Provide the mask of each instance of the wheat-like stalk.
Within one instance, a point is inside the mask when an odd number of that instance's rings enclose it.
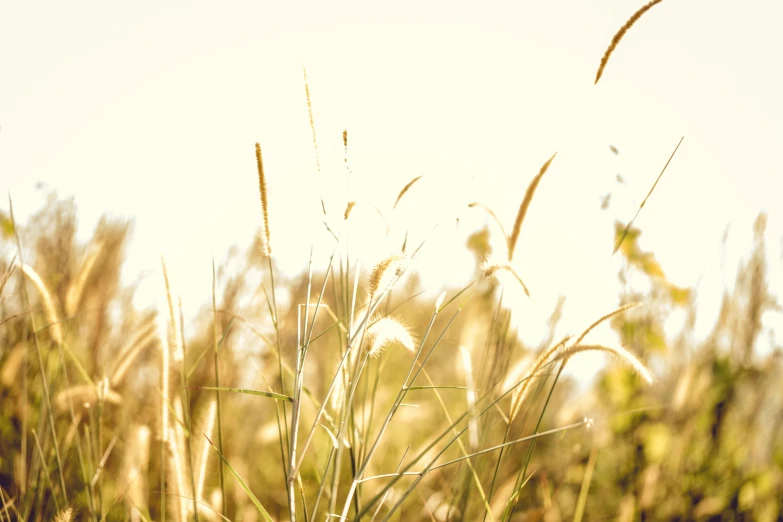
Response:
[[[88,279],[93,267],[101,252],[103,244],[99,242],[91,247],[82,267],[74,281],[69,287],[66,295],[65,304],[65,311],[68,316],[72,316],[75,312],[83,293],[84,287]]]
[[[167,337],[169,349],[173,355],[175,361],[182,361],[184,354],[182,348],[182,335],[180,329],[179,323],[176,318],[175,311],[170,284],[165,262],[161,255],[161,262],[165,286],[166,296],[168,308],[168,331],[169,333]]]
[[[41,296],[46,317],[49,324],[49,329],[52,339],[58,344],[62,344],[63,340],[62,330],[55,306],[53,298],[43,281],[34,269],[30,266],[26,264],[20,264],[22,272],[31,280]]]
[[[483,270],[485,277],[489,278],[499,271],[505,271],[509,273],[519,282],[527,296],[530,296],[529,290],[519,275],[509,263],[487,263],[483,266]]]
[[[652,0],[635,12],[613,37],[611,42],[603,56],[596,74],[595,82],[593,83],[597,84],[601,77],[611,55],[614,51],[621,40],[629,29],[638,21],[640,17],[654,6],[663,0]]]
[[[316,160],[317,171],[320,173],[321,170],[318,149],[317,139],[311,100],[309,85],[307,78],[306,68],[303,66],[303,76],[305,87],[306,99],[308,111],[309,121],[312,133]],[[344,133],[344,140],[347,147],[347,133]]]
[[[401,191],[398,196],[392,208],[396,208],[398,204],[402,198],[410,189],[416,182],[420,180],[423,176],[419,175],[406,184]]]
[[[74,512],[73,508],[68,508],[64,509],[57,513],[55,517],[54,522],[72,522],[74,519]]]
[[[513,258],[513,255],[524,219],[536,189],[540,181],[548,169],[555,157],[557,153],[555,153],[544,163],[539,172],[533,179],[528,186],[524,197],[521,203],[511,234],[508,238],[508,258],[510,262]]]
[[[178,437],[174,429],[171,427],[168,436],[169,449],[170,453],[169,459],[172,465],[169,468],[174,476],[171,478],[175,481],[177,488],[177,495],[172,498],[172,502],[177,506],[181,522],[186,522],[188,509],[186,499],[187,495],[185,485],[183,463],[178,442]]]
[[[209,439],[211,438],[215,423],[217,402],[213,399],[210,403],[207,411],[205,421],[201,423],[206,425],[203,433],[205,438],[202,445],[202,449],[197,478],[195,499],[199,501],[203,500],[203,491],[207,467],[208,457],[211,452],[211,446]]]
[[[269,223],[267,188],[264,171],[262,154],[260,144],[256,142],[255,150],[257,165],[260,198],[261,202],[263,225],[263,229],[260,235],[262,242],[262,248],[264,256],[270,256],[272,251],[271,246],[271,237]]]

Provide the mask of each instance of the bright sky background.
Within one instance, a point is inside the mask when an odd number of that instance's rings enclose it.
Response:
[[[733,286],[736,262],[749,248],[753,218],[762,209],[769,211],[768,244],[773,291],[780,290],[783,79],[781,68],[783,2],[666,1],[650,10],[622,40],[597,87],[593,85],[596,68],[614,33],[643,2],[612,0],[542,2],[482,2],[481,7],[451,2],[223,2],[134,2],[4,3],[0,11],[0,186],[12,194],[18,216],[27,216],[43,204],[37,181],[65,196],[75,194],[85,238],[101,214],[135,217],[136,225],[126,275],[158,269],[158,255],[165,254],[177,290],[192,312],[209,299],[212,252],[220,261],[232,244],[246,245],[261,222],[253,146],[258,140],[264,149],[275,257],[286,274],[304,268],[311,242],[322,256],[330,247],[319,220],[319,185],[332,215],[340,216],[345,208],[345,177],[341,133],[348,128],[352,199],[370,201],[389,212],[399,190],[415,176],[424,175],[394,215],[395,222],[419,239],[447,215],[422,254],[418,269],[435,295],[439,284],[469,282],[474,262],[461,246],[470,229],[485,222],[482,213],[459,206],[477,199],[493,208],[509,230],[528,183],[554,151],[559,153],[533,200],[520,240],[516,263],[534,298],[516,303],[522,337],[535,344],[559,294],[567,295],[563,331],[579,330],[616,305],[618,259],[611,259],[613,220],[631,217],[681,136],[686,139],[636,224],[643,230],[642,247],[653,250],[672,281],[685,287],[700,282],[700,332],[711,327],[724,286]],[[352,245],[366,257],[365,267],[390,248],[377,214],[357,206]],[[308,71],[322,170],[317,176],[302,79],[302,63]],[[150,277],[138,298],[147,303],[161,296],[160,278]],[[727,260],[721,272],[721,236],[730,222]],[[600,196],[613,191],[611,209],[600,210]],[[783,333],[779,315],[767,317],[767,324]],[[462,224],[457,232],[452,214],[459,207]],[[591,373],[595,367],[584,363],[574,370]],[[627,185],[614,182],[619,172]]]

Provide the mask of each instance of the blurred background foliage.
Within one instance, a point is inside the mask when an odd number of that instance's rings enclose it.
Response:
[[[534,433],[540,417],[540,431],[582,420],[582,411],[594,412],[593,426],[513,446],[499,466],[497,451],[471,459],[497,518],[523,469],[526,481],[510,519],[515,521],[604,520],[780,520],[783,507],[783,400],[781,347],[764,354],[754,351],[764,314],[780,308],[765,279],[764,215],[758,216],[754,246],[738,273],[735,291],[726,294],[712,333],[704,342],[693,341],[694,294],[671,283],[652,252],[643,251],[641,230],[631,227],[618,252],[626,261],[618,276],[624,288],[618,304],[640,301],[645,305],[611,319],[622,345],[656,370],[660,380],[649,387],[624,366],[608,363],[586,387],[553,374],[537,381],[534,401],[509,426],[501,408],[481,419],[478,449]],[[132,226],[128,221],[102,219],[87,244],[76,241],[76,208],[72,199],[61,200],[52,195],[48,204],[24,224],[13,223],[8,213],[0,214],[0,412],[0,508],[28,520],[52,520],[61,494],[30,315],[34,315],[61,450],[67,499],[83,515],[92,510],[109,520],[134,520],[132,507],[154,520],[159,520],[161,468],[156,442],[159,420],[161,330],[157,310],[135,310],[132,285],[121,284],[121,267]],[[235,251],[217,271],[216,314],[206,305],[193,321],[184,322],[186,386],[172,387],[186,399],[197,426],[214,394],[198,388],[214,385],[213,320],[218,322],[221,386],[279,391],[274,332],[260,294],[266,262],[257,243],[244,256]],[[449,326],[427,367],[432,380],[441,385],[465,385],[458,347],[470,350],[478,390],[491,389],[530,356],[554,343],[554,333],[540,347],[521,344],[502,305],[502,285],[494,279],[479,287],[462,313]],[[288,516],[276,419],[281,405],[257,396],[222,393],[222,427],[226,459],[241,474],[276,521]],[[417,390],[408,400],[416,406],[402,408],[371,467],[371,475],[393,472],[410,448],[424,447],[435,432],[449,426],[444,410],[456,418],[466,407],[465,391],[443,389],[439,395]],[[488,519],[467,466],[457,465],[433,472],[400,512],[398,520],[475,520]],[[305,378],[308,396],[302,415],[312,421],[345,347],[343,336],[331,317],[347,317],[348,299],[337,268],[323,299],[333,313],[321,313],[314,329],[318,335]],[[372,360],[357,395],[352,445],[359,448],[368,431],[377,430],[410,364],[410,355],[397,347]],[[414,273],[393,290],[384,306],[420,337],[431,316],[432,302],[420,296],[420,285]],[[299,303],[306,301],[307,274],[278,281],[283,358],[292,365]],[[16,267],[19,260],[32,265],[51,291],[70,355],[65,363],[46,329],[51,327],[35,290]],[[313,500],[331,443],[325,432],[318,434],[302,472],[304,495]],[[254,520],[256,514],[246,494],[228,478],[226,510],[232,520]],[[477,268],[489,252],[489,231],[483,228],[471,236],[465,246],[476,254]],[[204,488],[206,498],[220,511],[217,465],[213,459]],[[73,388],[90,382],[93,391],[80,396],[71,415],[64,399]],[[677,336],[667,336],[663,324],[672,312],[687,318]],[[370,481],[357,492],[360,499],[372,498],[378,487]],[[80,470],[77,439],[85,445],[87,470]],[[444,330],[451,314],[436,319],[434,331]],[[321,289],[324,273],[314,275],[313,288]],[[556,308],[549,323],[553,333],[560,313]],[[626,228],[618,222],[614,233],[617,240]],[[344,461],[343,473],[350,474],[352,463]],[[38,435],[42,450],[37,449],[32,430]],[[18,233],[25,259],[19,259]],[[92,478],[87,489],[82,474]]]

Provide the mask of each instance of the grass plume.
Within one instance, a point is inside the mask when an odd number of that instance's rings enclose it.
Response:
[[[370,275],[369,288],[371,299],[381,292],[385,291],[393,282],[396,278],[404,273],[406,266],[407,259],[404,255],[396,254],[392,254],[375,265]]]
[[[643,15],[654,6],[662,2],[662,0],[651,0],[632,15],[628,20],[618,31],[613,37],[610,44],[602,57],[594,82],[596,85],[602,76],[609,59],[612,54],[621,40],[627,32],[641,17]]]
[[[414,178],[409,182],[405,185],[398,195],[392,208],[396,208],[400,201],[406,193],[410,190],[413,185],[424,176],[421,175]]]
[[[536,189],[544,175],[547,171],[555,157],[557,153],[554,153],[542,166],[538,174],[533,179],[528,186],[524,197],[520,205],[511,234],[508,238],[508,260],[512,260],[523,222]]]
[[[391,317],[385,317],[369,325],[364,340],[364,350],[368,353],[370,357],[378,357],[386,347],[396,342],[404,347],[411,352],[415,352],[415,343],[408,329],[399,321]]]
[[[255,149],[258,175],[259,191],[261,203],[263,225],[263,229],[260,234],[262,245],[262,251],[265,256],[271,256],[271,237],[269,223],[268,201],[267,192],[267,187],[264,170],[262,154],[260,144],[256,142]]]

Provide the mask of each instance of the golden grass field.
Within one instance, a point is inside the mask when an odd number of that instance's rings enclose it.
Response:
[[[163,310],[137,309],[133,303],[134,286],[120,277],[132,223],[104,218],[88,242],[78,242],[76,203],[52,195],[48,204],[23,224],[14,218],[12,201],[0,217],[0,520],[176,521],[205,520],[259,521],[364,520],[422,521],[783,520],[783,404],[781,347],[763,355],[753,352],[765,312],[781,309],[767,285],[763,213],[756,219],[754,245],[740,268],[734,293],[725,295],[713,332],[704,342],[693,341],[693,321],[687,320],[677,336],[665,335],[663,324],[672,312],[695,317],[693,291],[671,284],[653,253],[644,249],[642,231],[627,222],[595,233],[613,237],[624,264],[618,275],[623,287],[615,310],[599,310],[578,336],[555,338],[561,307],[552,310],[548,338],[538,346],[524,345],[512,324],[506,289],[513,284],[530,293],[514,262],[525,216],[535,211],[535,194],[556,154],[528,175],[514,223],[500,223],[489,205],[471,205],[487,215],[487,226],[471,235],[465,246],[476,258],[475,278],[434,298],[425,297],[413,264],[421,245],[407,243],[373,266],[360,265],[337,223],[325,226],[334,239],[330,262],[292,278],[282,278],[275,260],[275,235],[269,224],[267,181],[260,144],[255,147],[262,227],[251,248],[231,259],[240,269],[213,265],[212,302],[186,323],[181,303],[171,290],[165,260],[161,259]],[[584,352],[605,353],[607,363],[586,388],[560,376]],[[654,0],[635,13],[616,35],[600,63],[596,83],[625,32],[660,0]],[[618,334],[618,345],[602,345],[590,339],[594,328],[608,325]],[[504,252],[490,249],[489,234],[503,234]],[[415,179],[401,188],[397,200],[410,197]],[[352,201],[342,219],[351,220]]]

